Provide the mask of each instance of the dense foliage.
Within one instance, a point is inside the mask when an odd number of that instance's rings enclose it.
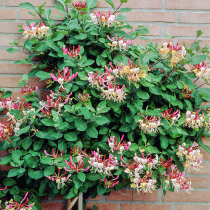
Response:
[[[130,186],[144,192],[150,192],[162,186],[164,193],[168,190],[177,192],[181,190],[189,192],[191,188],[190,181],[184,177],[186,168],[199,171],[202,158],[198,145],[210,152],[209,148],[201,142],[201,136],[209,137],[209,117],[206,111],[209,107],[204,108],[202,101],[210,101],[210,90],[196,85],[198,80],[203,80],[204,84],[208,84],[210,70],[206,62],[210,51],[207,46],[200,50],[198,38],[201,34],[201,30],[197,32],[197,38],[189,48],[174,46],[171,42],[165,43],[160,47],[149,42],[146,47],[133,45],[133,40],[139,38],[148,33],[148,29],[139,25],[136,29],[125,21],[126,17],[117,13],[123,14],[131,10],[127,8],[115,9],[111,0],[106,0],[115,10],[106,14],[89,11],[96,6],[97,1],[87,0],[87,3],[71,4],[70,0],[59,0],[55,6],[61,13],[63,21],[55,21],[50,18],[51,9],[44,10],[42,5],[37,9],[29,3],[20,4],[19,7],[34,11],[32,15],[41,17],[41,21],[28,21],[21,30],[26,40],[23,45],[23,49],[28,58],[14,62],[18,64],[31,64],[32,71],[19,82],[24,100],[12,100],[10,91],[4,91],[0,108],[8,110],[8,119],[6,124],[0,124],[0,134],[4,141],[0,143],[0,150],[6,150],[10,153],[0,163],[14,167],[7,173],[1,172],[1,184],[5,187],[0,192],[0,196],[7,200],[13,197],[15,201],[11,200],[6,205],[8,209],[41,209],[39,197],[49,193],[53,198],[60,193],[67,199],[78,196],[80,192],[90,193],[92,197],[103,194],[109,194],[112,189],[117,190],[125,186]],[[29,86],[27,79],[35,76],[46,81],[50,91],[46,101],[41,101],[37,96],[38,87],[35,85]],[[20,50],[17,47],[7,49],[12,53]],[[34,61],[38,56],[41,62]],[[119,4],[127,1],[120,0]]]

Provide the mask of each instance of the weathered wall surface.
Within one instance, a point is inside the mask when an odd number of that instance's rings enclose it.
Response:
[[[195,38],[197,30],[201,30],[205,33],[201,37],[204,41],[202,45],[206,44],[210,44],[210,0],[128,0],[129,3],[123,5],[132,9],[132,11],[126,14],[129,22],[135,25],[139,24],[148,26],[150,32],[148,38],[154,42],[161,44],[166,40],[165,36],[169,34],[175,37],[174,41],[181,44],[184,40],[188,46]],[[202,172],[197,174],[186,174],[191,179],[194,190],[190,195],[181,193],[177,194],[168,192],[164,198],[160,189],[152,194],[145,194],[137,195],[136,190],[124,189],[118,192],[112,192],[109,197],[99,196],[93,200],[87,200],[87,209],[91,209],[93,204],[97,205],[99,210],[138,210],[142,209],[147,210],[196,210],[200,209],[205,210],[209,210],[210,206],[210,156],[206,152],[202,150],[204,156],[204,160]],[[20,95],[20,90],[17,83],[23,74],[27,74],[30,70],[30,66],[26,65],[17,65],[13,64],[14,60],[25,58],[25,54],[21,52],[10,54],[5,50],[13,40],[18,40],[20,48],[22,41],[21,34],[17,32],[19,25],[25,23],[26,20],[33,19],[26,10],[18,8],[18,4],[27,1],[25,0],[0,0],[0,86],[13,91],[13,97],[15,98]],[[65,207],[65,202],[60,195],[56,199],[46,198],[43,201],[43,210],[63,210]],[[59,14],[53,7],[55,0],[26,0],[37,7],[47,1],[46,6],[52,9],[52,15]],[[102,0],[99,0],[96,10],[101,11],[106,11],[111,9],[107,3]],[[138,39],[134,43],[146,45],[146,41]],[[0,166],[0,171],[8,170],[7,166]],[[39,96],[45,96],[45,91],[39,90]],[[113,0],[116,7],[120,4],[120,0]],[[0,153],[1,158],[7,155],[5,151]],[[35,78],[30,78],[31,83],[38,80]],[[203,141],[210,146],[210,142],[205,139]],[[44,83],[37,83],[44,89]],[[0,120],[4,121],[5,117],[1,115]]]

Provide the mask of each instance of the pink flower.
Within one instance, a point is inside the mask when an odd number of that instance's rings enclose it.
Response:
[[[5,188],[1,189],[0,190],[2,191],[7,189],[7,185]],[[1,184],[0,183],[0,185],[1,185]]]
[[[108,188],[113,187],[119,183],[119,181],[115,181],[119,178],[119,175],[113,179],[109,180],[108,181],[106,177],[104,180],[100,178],[101,181],[104,181],[105,186]]]
[[[31,95],[33,93],[38,91],[38,86],[36,86],[35,82],[33,86],[29,86],[29,83],[27,83],[27,87],[24,83],[24,87],[21,88],[21,93],[27,95]]]
[[[80,10],[86,7],[86,3],[82,4],[81,0],[80,2],[79,0],[78,4],[74,3],[76,4],[72,3],[72,4],[75,9]]]
[[[49,155],[45,149],[44,152],[46,155],[46,157],[49,156],[53,157],[53,159],[58,159],[56,158],[62,157],[63,153],[63,149],[59,155],[59,151],[57,148],[57,153],[54,152],[54,149],[52,149],[52,151]]]
[[[177,121],[180,117],[180,112],[181,111],[177,110],[171,113],[171,111],[174,109],[172,108],[170,109],[168,109],[161,113],[162,117],[168,120]]]
[[[71,58],[75,58],[79,55],[80,49],[80,45],[78,45],[78,47],[75,51],[75,46],[73,46],[73,50],[69,50],[71,49],[69,48],[70,49],[66,48],[65,44],[63,47],[63,51],[64,53],[69,55]]]

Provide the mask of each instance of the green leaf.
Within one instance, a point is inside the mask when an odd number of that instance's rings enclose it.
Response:
[[[6,178],[5,180],[4,178],[3,184],[6,186],[12,186],[16,184],[17,183],[14,179],[10,178]]]
[[[14,162],[18,163],[20,160],[20,158],[22,154],[22,152],[18,150],[13,150],[12,154],[12,158]]]
[[[51,37],[52,40],[54,41],[58,41],[64,38],[65,34],[58,32],[57,32],[53,33],[53,35]]]
[[[20,51],[18,49],[12,48],[8,48],[6,51],[10,53],[14,53]]]
[[[16,186],[14,186],[9,190],[10,194],[15,195],[19,194],[19,188]]]
[[[67,147],[67,143],[64,139],[60,139],[58,142],[58,148],[61,152],[62,150],[65,151]]]
[[[139,149],[139,147],[136,143],[132,143],[129,149],[130,149],[135,151]]]
[[[210,154],[210,147],[206,146],[208,145],[203,144],[203,143],[200,138],[197,142],[204,150]]]
[[[51,10],[49,9],[47,9],[44,13],[44,15],[46,18],[49,23],[50,13],[51,15]]]
[[[8,173],[7,177],[13,177],[18,175],[19,173],[19,168],[13,168],[15,169],[11,169]]]
[[[87,34],[81,33],[79,35],[75,35],[74,38],[78,40],[83,40],[87,38]]]
[[[108,123],[109,123],[109,122],[108,118],[104,117],[96,117],[95,121],[98,125],[102,125]]]
[[[18,5],[19,7],[29,10],[35,11],[36,13],[36,10],[34,6],[30,3],[28,2],[24,2],[26,3],[22,3]]]
[[[129,1],[127,0],[120,0],[121,3],[127,3]]]
[[[83,183],[85,181],[86,177],[87,176],[83,173],[79,172],[77,176],[78,176],[78,177]]]
[[[203,100],[201,95],[197,92],[196,92],[194,97],[195,99],[195,104],[198,108],[200,106]]]
[[[109,130],[109,128],[105,127],[101,127],[99,131],[99,134],[103,135],[107,134],[107,133]]]
[[[38,140],[36,140],[33,145],[33,150],[36,151],[40,150],[44,142],[44,140],[42,139]]]
[[[45,168],[44,172],[44,176],[48,176],[52,175],[55,171],[55,166],[49,166]]]
[[[98,136],[98,132],[96,128],[92,126],[93,127],[88,127],[86,131],[89,137],[90,136],[92,138],[97,138]]]
[[[11,156],[7,156],[5,157],[0,161],[0,165],[3,165],[8,163],[12,161],[12,157]]]
[[[99,174],[87,174],[87,179],[92,181],[96,181],[99,180],[100,176]]]
[[[85,116],[84,117],[87,119],[90,119],[91,118],[91,114],[89,110],[85,107],[80,107],[81,114]]]
[[[203,32],[200,30],[199,30],[195,33],[197,33],[197,37],[201,36],[204,32]]]
[[[12,92],[10,91],[6,91],[6,93],[5,91],[1,97],[2,98],[9,98],[12,94]]]
[[[38,52],[47,50],[49,48],[46,44],[45,42],[39,42],[34,49],[36,50],[34,51],[38,51]]]
[[[64,138],[68,141],[76,141],[77,139],[77,134],[74,132],[71,132],[64,134]]]
[[[42,119],[41,122],[46,126],[54,126],[54,122],[52,120],[48,119]]]
[[[103,184],[98,184],[97,187],[97,191],[98,195],[101,195],[105,193],[106,192],[106,188],[104,184],[102,185]]]
[[[43,170],[37,170],[39,171],[35,171],[33,174],[33,178],[36,180],[37,180],[43,177],[44,175],[44,174]]]
[[[105,0],[111,7],[115,10],[114,4],[113,4],[112,0]]]
[[[126,12],[130,12],[132,10],[129,8],[123,8],[118,11],[122,13]]]
[[[41,81],[51,78],[51,77],[50,73],[44,72],[45,71],[40,71],[36,73],[36,76],[42,79],[39,81]]]
[[[153,94],[157,95],[161,95],[161,89],[160,88],[156,86],[157,87],[149,87],[150,92]]]
[[[81,131],[85,131],[87,128],[87,123],[80,118],[75,120],[75,125],[77,129],[77,130]]]
[[[139,98],[144,99],[149,99],[150,97],[148,93],[144,91],[140,90],[139,90],[136,92]]]
[[[161,135],[160,138],[160,144],[163,149],[166,149],[168,147],[169,141],[168,143],[168,138],[164,136]]]
[[[86,0],[87,6],[86,5],[87,9],[91,9],[95,7],[96,7],[97,3],[98,5],[98,0]]]
[[[23,128],[18,131],[18,135],[21,136],[19,135],[24,134],[28,132],[30,128],[30,126],[26,126],[28,127]]]
[[[125,20],[127,17],[123,15],[119,15],[118,17],[117,15],[116,21],[119,20]]]

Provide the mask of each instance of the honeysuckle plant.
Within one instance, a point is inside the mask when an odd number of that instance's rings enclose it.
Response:
[[[61,194],[66,199],[77,197],[80,192],[92,197],[104,194],[108,195],[111,190],[117,190],[123,187],[131,187],[140,192],[151,192],[162,187],[164,194],[168,191],[184,191],[188,193],[192,190],[190,179],[185,177],[186,170],[202,170],[202,156],[200,146],[210,153],[210,149],[202,143],[201,136],[209,137],[210,117],[207,112],[210,106],[202,106],[203,100],[210,101],[210,90],[201,86],[209,84],[209,76],[210,70],[208,62],[210,49],[206,46],[201,49],[197,40],[202,32],[198,30],[196,39],[189,49],[185,46],[174,45],[169,41],[161,46],[148,42],[146,47],[132,45],[135,38],[143,38],[149,32],[146,27],[139,26],[134,29],[126,20],[126,16],[122,15],[129,11],[129,8],[119,9],[126,0],[119,0],[119,6],[116,10],[111,0],[105,0],[114,9],[106,14],[93,11],[98,2],[89,0],[72,4],[70,0],[59,0],[55,6],[62,15],[62,20],[56,22],[50,17],[51,9],[45,10],[42,5],[36,9],[31,3],[23,3],[18,6],[22,8],[31,10],[30,14],[40,17],[39,21],[34,20],[26,22],[19,31],[23,33],[23,50],[26,54],[26,59],[18,60],[15,64],[31,64],[32,71],[19,82],[23,96],[16,99],[10,97],[12,92],[1,89],[3,93],[0,104],[1,110],[7,110],[7,123],[0,123],[0,135],[3,140],[0,144],[0,150],[7,150],[9,154],[0,161],[1,165],[13,166],[8,172],[0,172],[2,188],[0,190],[2,205],[5,209],[41,209],[40,197],[48,194],[53,197]],[[28,83],[28,78],[38,76],[41,81],[45,81],[49,91],[45,101],[37,97],[38,85]],[[12,53],[22,49],[15,47],[7,50]],[[34,57],[39,58],[39,62],[35,61]],[[197,86],[198,81],[204,82]]]

